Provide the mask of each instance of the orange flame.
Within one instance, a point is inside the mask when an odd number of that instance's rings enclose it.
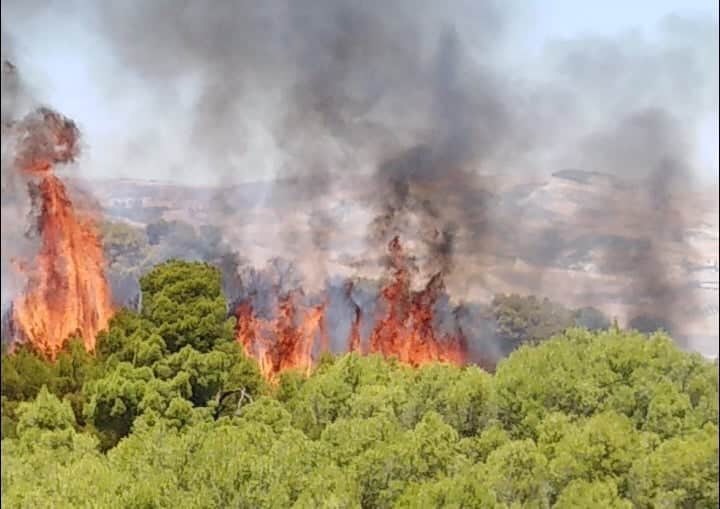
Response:
[[[415,366],[434,361],[446,362],[461,365],[465,363],[467,354],[465,339],[460,335],[440,335],[435,332],[433,324],[435,304],[444,287],[440,273],[434,276],[422,292],[411,292],[410,279],[399,240],[395,238],[390,244],[390,253],[394,269],[393,278],[383,289],[381,295],[387,309],[385,316],[378,320],[369,339],[369,352],[396,358],[402,362]],[[309,375],[313,365],[313,353],[321,353],[328,350],[328,338],[324,328],[325,318],[325,305],[300,310],[291,294],[280,299],[274,320],[265,320],[257,317],[251,304],[247,301],[240,304],[236,311],[237,321],[236,338],[244,347],[246,354],[258,361],[262,373],[267,379],[275,380],[278,373],[288,369],[298,369]],[[361,309],[356,306],[347,343],[349,351],[363,353],[360,334]],[[319,352],[314,352],[317,343]],[[347,292],[353,288],[349,284]]]
[[[26,293],[12,304],[12,328],[16,339],[26,340],[53,360],[68,338],[75,334],[81,335],[88,351],[94,350],[97,333],[106,327],[113,313],[110,290],[104,271],[104,255],[95,223],[92,218],[79,214],[75,209],[62,182],[52,173],[53,161],[62,162],[73,159],[76,150],[77,130],[72,122],[49,110],[41,109],[39,120],[36,116],[28,124],[28,134],[17,161],[18,166],[36,185],[32,200],[39,201],[41,208],[38,225],[42,246],[33,264],[19,263],[19,267],[28,277]]]
[[[102,248],[92,220],[78,218],[61,182],[55,175],[46,175],[39,184],[39,192],[42,202],[40,225],[42,245],[34,265],[27,273],[29,278],[26,292],[13,306],[13,326],[21,337],[29,341],[41,351],[54,358],[69,336],[77,333],[82,336],[87,350],[94,350],[97,332],[107,327],[112,312],[110,292],[104,272],[104,261]]]
[[[460,334],[456,336],[436,334],[433,324],[435,304],[444,287],[440,273],[433,276],[421,292],[412,292],[410,288],[410,279],[403,252],[398,237],[391,241],[389,247],[394,276],[392,280],[381,292],[388,309],[386,316],[378,321],[370,339],[370,352],[382,354],[389,357],[396,357],[402,362],[415,366],[435,361],[448,362],[460,365],[466,361],[466,347],[464,338]]]
[[[313,364],[313,348],[317,341],[320,345],[320,351],[328,351],[328,341],[324,323],[325,305],[320,305],[315,307],[303,308],[296,304],[294,296],[290,294],[280,298],[276,317],[270,321],[257,317],[250,302],[242,302],[236,312],[237,319],[236,338],[243,345],[247,355],[256,359],[264,376],[269,379],[274,379],[277,374],[288,369],[296,369],[309,374]]]

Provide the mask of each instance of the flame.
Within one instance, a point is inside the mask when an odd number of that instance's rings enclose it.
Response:
[[[97,333],[106,327],[113,313],[110,290],[104,271],[104,256],[94,219],[76,211],[61,180],[52,173],[53,163],[73,160],[77,151],[77,130],[72,122],[56,113],[43,108],[22,126],[25,130],[16,165],[30,180],[33,201],[41,206],[38,224],[41,246],[34,263],[18,262],[18,268],[28,277],[25,294],[12,304],[12,328],[15,338],[26,340],[53,360],[66,341],[73,334],[81,335],[88,351],[94,350]]]
[[[441,274],[435,274],[421,292],[411,292],[409,272],[399,239],[395,237],[390,243],[389,247],[391,263],[394,271],[393,278],[389,284],[382,289],[382,296],[388,309],[385,317],[379,320],[370,338],[370,352],[382,354],[389,357],[396,357],[402,362],[415,366],[436,361],[446,362],[462,365],[466,359],[466,348],[465,341],[461,334],[452,335],[436,333],[434,325],[434,307],[444,288]]]
[[[324,324],[325,305],[306,308],[297,304],[295,295],[291,293],[280,298],[275,318],[270,320],[259,318],[254,311],[252,305],[247,301],[240,304],[236,312],[237,321],[236,338],[243,346],[247,355],[256,359],[264,376],[269,379],[274,379],[279,372],[289,369],[295,369],[309,375],[313,362],[313,352],[316,342],[320,347],[320,352],[328,350],[328,340]]]
[[[363,348],[360,331],[363,315],[359,306],[355,306],[349,336],[346,343],[349,351],[360,353],[378,353],[414,366],[437,361],[462,365],[466,362],[467,350],[465,340],[461,333],[454,334],[440,334],[435,331],[434,322],[436,301],[444,290],[441,274],[435,275],[421,292],[411,292],[409,273],[399,239],[395,237],[389,246],[393,271],[393,279],[382,289],[381,298],[385,304],[386,312],[376,323],[369,339],[369,345]],[[328,339],[325,329],[325,305],[301,307],[292,293],[280,298],[272,319],[259,318],[249,301],[242,302],[236,309],[237,324],[236,338],[243,346],[247,355],[257,360],[264,376],[270,380],[275,380],[278,374],[287,369],[296,369],[309,375],[315,360],[314,356],[329,350]],[[347,295],[352,289],[351,283],[346,286]]]

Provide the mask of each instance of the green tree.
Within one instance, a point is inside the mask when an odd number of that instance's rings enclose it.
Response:
[[[85,403],[83,414],[100,436],[103,449],[107,449],[129,434],[136,419],[142,416],[146,425],[163,419],[166,425],[181,429],[198,419],[232,414],[231,405],[238,406],[245,397],[254,398],[266,389],[255,363],[247,359],[233,337],[233,320],[226,318],[225,299],[220,289],[220,272],[206,264],[171,261],[157,267],[142,279],[143,295],[143,313],[123,311],[113,318],[108,331],[100,336],[98,343],[98,356],[104,365],[104,375],[85,384],[83,394]]]
[[[43,386],[34,401],[21,403],[18,408],[18,421],[17,430],[18,436],[22,441],[29,435],[33,435],[37,432],[54,431],[64,431],[73,430],[76,424],[74,414],[68,401],[62,402],[55,396],[49,392],[47,388]]]
[[[148,245],[148,237],[143,229],[135,227],[123,222],[104,222],[101,228],[101,232],[106,259],[111,269],[124,269],[141,268],[144,259],[147,255]]]
[[[486,481],[496,495],[499,502],[509,504],[519,504],[524,507],[548,507],[551,493],[551,489],[547,458],[540,452],[534,442],[530,440],[508,442],[489,454],[485,470]]]
[[[225,507],[294,508],[555,507],[716,507],[718,503],[718,364],[680,350],[665,334],[644,335],[633,331],[572,329],[536,345],[525,344],[500,363],[494,376],[474,367],[429,364],[417,369],[377,356],[348,355],[324,358],[309,377],[300,372],[283,372],[277,385],[268,383],[232,336],[216,271],[201,263],[168,262],[151,271],[143,281],[147,297],[142,312],[120,311],[100,338],[93,356],[77,340],[69,342],[54,363],[24,347],[3,356],[2,501],[11,507],[153,507],[204,508]]]
[[[551,337],[574,325],[575,319],[573,312],[547,299],[540,299],[534,296],[513,295],[496,295],[491,303],[492,312],[496,325],[496,335],[501,342],[503,350],[508,353],[523,343],[534,343]]]
[[[201,352],[207,352],[220,343],[233,341],[234,319],[227,319],[227,306],[221,287],[221,275],[217,269],[207,264],[177,261],[173,260],[160,265],[141,279],[141,285],[143,302],[142,314],[150,323],[153,329],[164,341],[169,352],[176,352],[188,345]]]
[[[597,481],[591,482],[583,480],[573,480],[561,493],[556,503],[553,507],[559,509],[594,509],[600,507],[610,509],[630,509],[633,507],[631,501],[621,498],[618,494],[617,486],[611,481]]]
[[[718,507],[718,429],[716,424],[707,424],[704,428],[687,435],[673,438],[662,443],[648,455],[635,457],[629,479],[629,497],[637,507],[643,508],[660,507]]]
[[[602,330],[609,329],[611,325],[610,319],[598,309],[591,307],[585,307],[575,311],[575,326],[585,328],[591,330]]]
[[[693,422],[696,427],[717,420],[717,368],[697,356],[681,352],[665,334],[658,334],[648,337],[640,333],[612,330],[595,333],[575,328],[534,348],[522,347],[499,365],[495,378],[495,390],[498,406],[498,415],[505,426],[519,436],[535,436],[539,424],[548,413],[561,412],[571,416],[584,417],[606,410],[613,410],[628,416],[640,427],[655,426],[648,416],[653,395],[667,392],[668,383],[690,398],[690,408],[671,410],[659,399],[655,411],[679,417],[681,422]]]
[[[492,490],[484,481],[484,470],[480,467],[473,467],[453,477],[443,477],[430,482],[410,484],[394,507],[406,509],[421,509],[433,507],[451,509],[482,509],[490,507],[494,508],[503,507],[498,502],[495,494]]]
[[[305,481],[304,486],[293,505],[293,509],[361,509],[358,483],[343,470],[334,465],[328,465],[324,468],[319,468],[314,470]]]
[[[184,380],[185,386],[181,393],[188,396],[189,400],[196,406],[206,406],[209,401],[216,396],[225,384],[229,371],[235,360],[232,356],[220,351],[214,350],[203,354],[189,346],[185,346],[181,350],[162,359],[154,364],[155,376],[163,380],[173,381]]]
[[[110,321],[108,330],[99,333],[96,345],[96,354],[100,360],[109,363],[116,361],[132,362],[136,357],[136,352],[139,347],[138,343],[143,342],[150,334],[151,323],[139,314],[126,309],[121,309]],[[167,352],[163,341],[162,356]]]
[[[19,346],[13,354],[4,354],[2,358],[3,427],[4,436],[13,436],[16,422],[15,410],[19,402],[31,400],[37,396],[41,387],[45,387],[52,393],[70,402],[78,420],[82,424],[82,408],[84,403],[82,389],[84,383],[101,375],[102,367],[96,361],[93,355],[87,352],[81,339],[70,338],[59,353],[55,362],[50,362],[41,354],[37,352],[28,344]]]
[[[261,397],[256,400],[243,407],[238,414],[242,422],[263,424],[268,426],[276,433],[281,433],[292,428],[291,424],[292,418],[291,414],[277,400],[267,397]]]
[[[142,405],[146,398],[152,401],[155,395],[151,394],[154,377],[152,370],[148,367],[135,368],[130,363],[120,363],[104,377],[93,381],[87,384],[84,389],[86,402],[84,409],[84,416],[100,434],[102,447],[106,449],[113,446],[123,437],[129,433],[134,420],[142,411]]]
[[[442,418],[435,412],[429,412],[413,430],[406,431],[391,442],[384,442],[363,452],[350,464],[350,469],[356,473],[356,477],[361,489],[361,498],[363,506],[376,507],[392,507],[409,487],[409,483],[417,483],[426,482],[437,477],[455,474],[468,464],[461,457],[458,433],[451,427],[443,422]]]
[[[101,506],[108,507],[112,505],[112,480],[103,458],[96,450],[97,442],[89,434],[77,432],[74,414],[69,402],[60,400],[43,386],[34,401],[21,403],[18,408],[17,439],[4,439],[2,445],[2,477],[3,503],[10,507],[42,507],[50,505],[57,507],[75,507],[86,505],[89,500],[93,500]]]
[[[39,392],[42,387],[51,385],[53,380],[53,366],[29,345],[18,345],[12,354],[5,353],[2,357],[2,394],[11,400],[24,401],[34,398]]]
[[[566,427],[564,434],[554,448],[554,453],[549,466],[556,492],[561,490],[573,480],[598,481],[612,481],[622,494],[626,494],[628,487],[624,481],[635,459],[648,453],[655,442],[654,437],[646,436],[636,431],[632,422],[628,417],[611,412],[605,412],[594,416],[579,425]]]

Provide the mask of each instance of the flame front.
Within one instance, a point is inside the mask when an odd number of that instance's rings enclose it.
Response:
[[[276,317],[270,321],[257,317],[250,302],[242,302],[236,312],[237,319],[236,338],[243,345],[247,355],[256,359],[264,376],[272,380],[278,373],[287,369],[296,369],[309,374],[313,364],[313,349],[317,343],[323,352],[328,349],[326,332],[324,326],[324,305],[304,308],[296,304],[294,295],[290,294],[280,298]]]
[[[51,358],[55,357],[67,339],[74,334],[82,336],[87,350],[94,350],[97,333],[106,327],[113,313],[110,290],[104,269],[104,255],[94,220],[75,209],[61,180],[52,173],[53,163],[72,160],[76,151],[77,131],[72,122],[51,111],[44,109],[23,126],[27,130],[16,165],[30,180],[33,201],[39,204],[40,212],[37,225],[41,242],[39,252],[33,264],[22,263],[22,269],[27,277],[27,288],[23,296],[13,303],[12,326],[16,338],[27,341]]]
[[[345,342],[348,351],[360,353],[378,353],[414,366],[436,361],[445,362],[461,365],[465,363],[467,350],[465,340],[461,333],[451,334],[441,334],[436,331],[434,323],[436,301],[444,289],[441,274],[435,275],[421,292],[413,292],[410,287],[410,279],[399,239],[395,238],[389,246],[393,269],[392,279],[382,290],[380,297],[385,305],[384,315],[377,319],[366,345],[362,345],[360,326],[363,315],[359,307],[355,306],[349,334]],[[318,356],[329,349],[328,335],[325,330],[325,306],[301,307],[292,293],[280,298],[272,319],[259,318],[249,301],[242,302],[236,309],[237,324],[236,338],[243,346],[247,355],[257,360],[266,379],[275,380],[278,374],[287,369],[294,369],[309,374]],[[345,290],[349,294],[353,287],[350,283]]]
[[[423,290],[414,293],[410,287],[410,279],[403,251],[397,236],[391,242],[389,247],[392,267],[394,272],[392,280],[381,292],[388,309],[386,316],[378,321],[370,339],[370,352],[396,357],[402,362],[417,366],[430,362],[439,361],[462,365],[466,358],[466,345],[462,334],[450,335],[436,333],[434,325],[434,307],[438,297],[444,289],[441,273],[434,275]]]

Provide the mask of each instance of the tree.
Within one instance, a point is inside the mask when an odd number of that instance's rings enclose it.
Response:
[[[361,490],[361,502],[364,507],[392,507],[409,487],[410,483],[426,482],[436,477],[454,474],[462,466],[467,466],[461,459],[459,451],[458,434],[453,428],[444,423],[439,415],[430,411],[415,428],[405,432],[391,442],[382,442],[374,447],[369,448],[352,461],[349,468],[354,471]]]
[[[181,350],[162,359],[154,364],[155,375],[161,379],[170,381],[183,379],[187,385],[181,392],[196,406],[205,406],[222,389],[225,384],[229,370],[236,360],[231,356],[221,351],[213,350],[207,353],[202,353],[189,346],[184,346]]]
[[[159,244],[162,239],[169,236],[172,233],[180,237],[187,237],[194,238],[194,232],[191,225],[180,221],[167,221],[163,219],[156,222],[148,224],[145,229],[149,243],[153,245]]]
[[[99,432],[101,440],[101,445],[104,449],[112,447],[123,437],[129,433],[134,420],[142,411],[142,404],[146,398],[155,399],[150,393],[153,388],[151,384],[154,378],[152,370],[148,367],[136,368],[128,363],[120,363],[104,377],[91,382],[84,387],[85,397],[87,402],[84,408],[84,416]]]
[[[34,401],[21,403],[18,408],[18,422],[17,429],[18,437],[22,440],[30,435],[34,435],[38,432],[68,431],[73,429],[76,423],[73,411],[68,402],[62,402],[48,391],[47,387],[43,386]]]
[[[591,330],[602,330],[609,329],[611,325],[610,319],[598,309],[591,307],[585,307],[575,311],[575,326],[585,328]]]
[[[489,507],[503,507],[498,504],[497,497],[492,489],[483,481],[484,475],[483,468],[473,467],[453,477],[444,477],[432,482],[410,484],[398,501],[395,507],[401,508],[414,509],[437,507],[457,509],[481,509]]]
[[[601,507],[609,509],[630,509],[633,507],[630,501],[619,496],[617,488],[613,481],[597,481],[591,482],[583,480],[573,480],[561,493],[554,507],[558,509],[593,509]]]
[[[279,384],[267,383],[232,335],[232,320],[227,321],[217,270],[201,263],[167,262],[143,278],[146,305],[141,312],[120,311],[98,340],[95,355],[86,353],[81,343],[71,340],[53,363],[24,346],[3,355],[2,501],[13,507],[297,507],[357,508],[594,507],[715,507],[718,503],[718,364],[680,350],[664,333],[647,336],[635,331],[570,329],[539,344],[523,344],[499,365],[493,376],[474,366],[463,367],[434,363],[415,369],[375,355],[326,357],[309,376],[299,372],[282,372]]]
[[[2,394],[11,400],[24,401],[34,398],[43,386],[50,386],[53,380],[53,366],[47,362],[42,355],[32,349],[31,345],[19,345],[12,354],[2,354]]]
[[[222,343],[233,341],[233,333],[234,319],[227,319],[227,308],[225,299],[222,293],[220,272],[209,264],[177,261],[170,261],[160,265],[141,279],[141,284],[143,303],[142,316],[148,320],[153,330],[164,340],[169,352],[176,352],[188,345],[201,352],[205,352]]]
[[[148,337],[151,326],[150,322],[138,313],[126,309],[122,309],[110,319],[108,330],[99,333],[96,344],[96,354],[101,361],[109,362],[120,361],[131,362],[135,358],[135,354],[138,348],[138,343],[143,341]],[[163,347],[163,356],[167,348]]]
[[[674,328],[665,318],[652,315],[642,314],[631,319],[628,324],[628,328],[645,333],[652,333],[658,331],[663,331],[670,334],[673,334]]]
[[[525,507],[547,507],[551,491],[547,458],[541,454],[532,440],[510,441],[501,446],[490,454],[485,465],[485,472],[486,481],[496,495],[499,502],[509,504],[517,503]]]
[[[141,314],[123,310],[112,320],[108,331],[99,337],[98,354],[105,367],[103,375],[85,384],[83,393],[85,404],[83,413],[100,437],[103,450],[112,447],[122,438],[128,435],[137,419],[142,417],[145,425],[163,420],[167,426],[182,428],[199,419],[232,414],[231,405],[238,405],[240,392],[251,398],[257,396],[265,387],[256,365],[245,357],[232,334],[233,319],[226,319],[225,301],[221,291],[219,271],[206,264],[171,261],[157,267],[141,279],[144,304]]]
[[[19,346],[13,354],[5,354],[2,358],[3,419],[3,433],[13,434],[16,422],[15,410],[19,402],[32,400],[38,395],[40,388],[44,387],[52,393],[70,402],[78,421],[82,424],[82,412],[83,402],[82,387],[86,382],[98,376],[102,369],[91,354],[86,351],[82,339],[70,338],[59,353],[55,362],[51,363],[28,344]]]
[[[3,503],[13,507],[41,507],[50,504],[57,507],[74,507],[85,505],[89,499],[100,505],[109,506],[113,505],[111,479],[106,464],[96,449],[97,443],[90,435],[76,432],[74,414],[69,402],[60,400],[43,386],[34,401],[21,403],[18,408],[17,439],[2,439],[2,473]]]
[[[112,270],[114,268],[127,270],[132,268],[141,266],[145,257],[147,256],[148,244],[148,238],[146,234],[142,229],[134,227],[124,222],[107,222],[102,225],[101,230],[103,245],[107,261]]]
[[[649,426],[647,418],[653,394],[665,393],[664,382],[668,383],[690,397],[691,407],[684,410],[691,413],[697,427],[717,419],[717,403],[711,401],[711,395],[717,394],[717,369],[697,356],[682,353],[665,334],[658,334],[648,337],[640,333],[612,330],[596,333],[575,329],[533,348],[523,346],[499,365],[495,378],[499,417],[504,424],[518,436],[535,436],[540,422],[550,412],[561,412],[571,416],[584,417],[607,410],[612,410],[630,417],[637,426]],[[693,386],[705,387],[693,396],[691,392]]]
[[[522,343],[532,343],[549,338],[574,325],[574,319],[573,312],[546,299],[539,299],[534,296],[525,297],[513,294],[511,295],[495,295],[492,304],[492,311],[496,324],[496,335],[502,342],[504,350],[507,354]]]
[[[646,508],[665,506],[680,507],[718,507],[718,429],[716,424],[708,424],[702,429],[685,436],[678,436],[662,443],[650,454],[634,458],[634,462],[629,478],[629,497],[637,507]]]
[[[292,429],[292,416],[277,400],[266,397],[261,397],[239,409],[238,414],[242,421],[250,423],[260,423],[269,426],[274,432],[279,434],[287,430]]]
[[[358,483],[343,470],[333,465],[328,465],[324,468],[315,469],[305,481],[304,486],[292,507],[296,509],[333,509],[337,508],[350,509],[361,509]]]
[[[654,441],[653,436],[645,436],[635,430],[633,423],[628,417],[611,412],[605,412],[593,416],[580,424],[566,427],[564,434],[556,444],[549,466],[556,492],[560,491],[573,480],[598,481],[612,481],[621,494],[625,494],[628,488],[622,480],[626,478],[634,460],[648,453]]]

